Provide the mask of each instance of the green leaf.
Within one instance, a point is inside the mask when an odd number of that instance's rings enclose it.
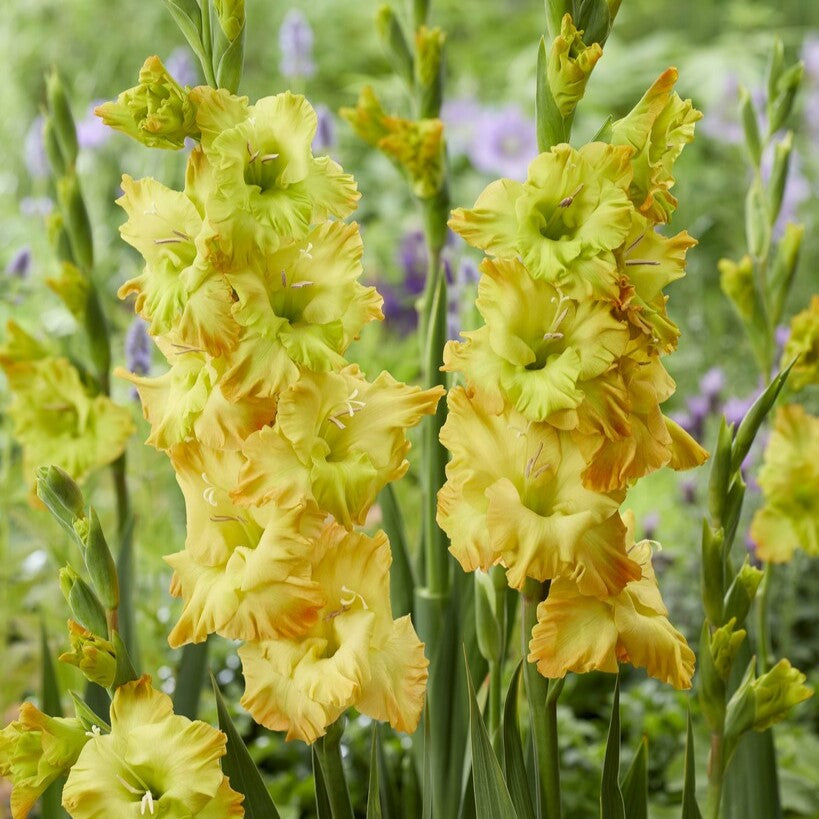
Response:
[[[625,808],[625,815],[630,819],[648,819],[648,737],[643,737],[640,742],[631,764],[622,782],[621,787],[622,796]]]
[[[387,484],[381,492],[379,498],[379,503],[382,513],[382,524],[389,540],[393,560],[390,571],[390,597],[393,617],[398,618],[412,613],[415,583],[409,558],[409,552],[404,521],[392,484]]]
[[[217,84],[219,88],[225,88],[233,94],[237,93],[242,75],[244,60],[244,49],[246,25],[243,25],[241,32],[227,47],[219,61],[216,73]]]
[[[139,669],[141,663],[135,621],[134,601],[135,589],[135,582],[133,533],[134,521],[133,515],[129,515],[120,536],[119,550],[117,556],[117,568],[120,596],[118,611],[118,623],[121,636],[135,669]]]
[[[185,645],[182,654],[176,679],[176,685],[174,695],[174,709],[175,713],[193,720],[197,718],[202,689],[207,667],[208,641],[196,644],[192,643]]]
[[[616,677],[611,717],[606,746],[601,783],[600,800],[600,811],[601,819],[626,819],[624,800],[619,784],[620,727],[619,710],[619,673]]]
[[[56,672],[48,642],[48,637],[44,623],[41,623],[41,648],[42,670],[42,711],[47,715],[55,717],[63,716],[60,693]]]
[[[591,141],[594,142],[600,141],[605,142],[610,142],[612,134],[613,115],[610,114],[600,127]]]
[[[137,676],[126,648],[118,631],[112,631],[111,640],[114,647],[116,658],[116,668],[113,688],[116,688],[126,683],[137,679]]]
[[[317,814],[318,819],[333,819],[331,807],[317,750],[314,744],[311,749],[311,754],[314,778],[314,782]]]
[[[200,8],[196,0],[163,0],[177,26],[198,58],[203,62],[207,59],[202,42],[201,13]]]
[[[517,813],[506,785],[500,765],[494,753],[488,733],[476,701],[474,688],[465,653],[465,662],[469,695],[470,717],[470,731],[472,755],[472,769],[477,819],[517,819]]]
[[[254,763],[242,739],[233,723],[215,679],[211,674],[211,681],[216,701],[219,727],[227,735],[227,746],[225,755],[222,760],[222,769],[229,779],[231,787],[244,795],[244,814],[247,819],[279,819],[279,814],[269,794],[258,769]]]
[[[382,812],[379,783],[380,773],[380,737],[378,731],[378,723],[374,722],[372,728],[371,750],[368,794],[366,815],[366,819],[382,819]]]
[[[696,800],[695,760],[692,722],[690,709],[687,716],[687,730],[685,755],[684,778],[681,819],[702,819],[701,813]]]
[[[518,692],[523,660],[516,668],[509,685],[504,707],[502,732],[504,759],[504,773],[513,803],[520,819],[536,819],[530,793],[522,745],[518,725]]]

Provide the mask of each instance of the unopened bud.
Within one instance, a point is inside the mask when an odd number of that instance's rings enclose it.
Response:
[[[116,609],[119,601],[119,590],[117,573],[115,563],[101,527],[98,516],[94,508],[90,506],[87,517],[75,521],[74,528],[82,546],[85,562],[92,584],[104,607],[109,610]]]
[[[65,168],[70,169],[75,164],[78,152],[78,144],[75,124],[64,87],[56,71],[52,71],[46,79],[46,94],[49,111],[53,124],[55,134]]]
[[[59,577],[60,588],[74,616],[79,623],[92,633],[104,637],[109,633],[104,609],[94,592],[82,578],[69,565],[60,570]]]
[[[58,657],[61,662],[77,667],[88,680],[106,688],[110,688],[115,680],[117,662],[113,644],[109,641],[92,633],[75,621],[68,620],[69,639],[72,651],[63,653]]]
[[[84,505],[82,493],[79,487],[67,472],[55,465],[41,467],[37,469],[37,476],[36,489],[37,495],[54,517],[70,534],[74,535],[74,521],[84,515]]]

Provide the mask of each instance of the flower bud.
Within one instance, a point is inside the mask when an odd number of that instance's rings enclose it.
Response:
[[[479,570],[474,573],[475,581],[475,603],[476,635],[479,649],[483,657],[489,662],[496,662],[500,659],[501,641],[500,625],[494,605],[495,597],[494,587],[489,575]]]
[[[59,581],[61,590],[76,620],[92,633],[101,636],[107,636],[108,630],[105,612],[99,600],[92,589],[88,585],[69,565],[61,569],[59,573]]]
[[[763,577],[763,572],[750,564],[746,559],[731,584],[726,594],[724,608],[725,616],[731,618],[741,625],[745,622],[758,587]]]
[[[715,670],[723,680],[727,682],[736,657],[740,647],[746,636],[747,632],[742,629],[735,629],[736,622],[735,618],[731,618],[725,625],[715,630],[710,636],[710,653]]]
[[[702,558],[701,565],[703,598],[706,615],[712,625],[720,625],[723,620],[723,590],[724,578],[723,533],[722,529],[712,529],[704,519],[703,523],[702,546]]]
[[[67,170],[67,164],[57,137],[55,124],[52,117],[46,117],[43,124],[43,143],[50,167],[54,176],[58,178],[64,175]]]
[[[749,189],[745,201],[745,226],[747,242],[752,255],[758,259],[764,257],[770,244],[771,234],[771,220],[769,215],[764,191],[760,182],[756,180]]]
[[[58,657],[61,662],[77,667],[88,680],[106,688],[111,688],[116,675],[117,660],[114,647],[108,640],[93,634],[75,621],[69,619],[68,623],[69,637],[72,651],[63,653]]]
[[[416,56],[415,71],[416,79],[422,90],[420,110],[421,117],[430,118],[438,117],[441,109],[443,86],[443,49],[446,37],[443,31],[439,28],[430,28],[423,26],[416,32],[415,39]]]
[[[723,522],[727,495],[732,472],[731,463],[733,431],[733,426],[726,423],[723,417],[721,423],[717,445],[713,457],[708,489],[708,508],[713,522],[718,526],[722,526]]]
[[[768,101],[768,134],[772,135],[781,128],[791,113],[796,94],[802,81],[804,73],[804,63],[798,62],[782,72],[776,83],[776,93],[771,95]]]
[[[220,27],[225,35],[229,42],[233,42],[240,34],[245,24],[245,4],[244,0],[214,0],[214,5]]]
[[[793,133],[789,131],[782,140],[777,143],[775,148],[772,172],[768,189],[770,220],[774,223],[779,216],[787,181],[792,150]]]
[[[76,128],[65,91],[57,72],[53,71],[46,79],[46,97],[51,119],[53,123],[54,134],[59,147],[64,167],[67,169],[72,167],[76,161],[78,150]],[[50,151],[48,157],[51,161]]]
[[[121,93],[115,102],[108,102],[95,109],[95,113],[108,125],[127,134],[147,146],[166,149],[181,149],[187,136],[198,140],[200,135],[195,119],[195,110],[186,93],[170,75],[158,57],[147,58],[140,72],[138,85]]]
[[[785,718],[792,707],[812,696],[814,691],[804,684],[806,679],[804,674],[792,666],[787,659],[782,659],[768,672],[755,679],[748,673],[728,704],[726,719],[726,736],[735,740],[748,730],[763,731]]]
[[[723,677],[717,670],[711,650],[711,639],[708,624],[704,623],[702,628],[700,642],[700,649],[698,657],[698,696],[705,721],[711,731],[718,731],[723,723],[725,712],[725,683]]]
[[[88,299],[90,284],[88,279],[77,266],[67,261],[62,261],[61,272],[58,277],[50,277],[46,279],[47,286],[58,295],[78,323],[83,324],[85,320],[86,306]]]
[[[96,512],[93,507],[89,507],[88,516],[74,521],[74,529],[80,541],[86,566],[94,588],[103,606],[109,610],[115,609],[119,601],[119,590],[117,573],[115,563],[104,535]]]
[[[82,493],[78,486],[67,472],[55,465],[38,467],[36,489],[37,495],[54,517],[70,534],[74,535],[74,521],[84,515],[84,505]]]
[[[770,277],[770,290],[772,294],[771,321],[774,325],[778,322],[798,266],[804,232],[804,225],[788,223],[785,227],[784,234],[779,242]]]
[[[91,224],[76,174],[71,173],[57,180],[57,191],[60,208],[70,243],[74,262],[87,274],[93,269],[93,242]]]
[[[391,6],[385,4],[379,7],[376,16],[376,27],[384,49],[396,73],[412,88],[414,83],[414,59],[408,45],[402,26]]]
[[[745,137],[745,143],[753,166],[758,167],[761,161],[762,149],[756,109],[746,88],[740,87],[740,94],[739,111]]]
[[[562,21],[560,34],[555,38],[548,55],[547,66],[548,83],[558,111],[564,119],[571,116],[584,94],[587,82],[597,61],[602,57],[602,48],[598,42],[587,47],[581,38],[581,34],[575,26],[570,15],[566,14]]]

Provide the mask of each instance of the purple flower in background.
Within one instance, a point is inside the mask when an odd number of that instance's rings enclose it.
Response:
[[[195,86],[199,84],[199,75],[196,67],[187,48],[183,47],[178,47],[170,54],[165,61],[165,66],[167,70],[178,83],[183,86]]]
[[[403,291],[387,282],[378,282],[378,291],[384,300],[382,308],[387,327],[399,335],[408,335],[417,327],[418,315],[415,306]]]
[[[809,80],[819,83],[819,34],[813,33],[805,37],[802,48],[801,58],[805,68],[805,72]]]
[[[699,383],[701,395],[708,401],[709,409],[712,412],[716,410],[720,402],[725,383],[724,373],[720,367],[713,367],[704,374]]]
[[[538,152],[535,125],[517,106],[511,105],[499,110],[485,110],[476,124],[474,136],[469,149],[469,156],[475,168],[490,175],[499,175],[521,181],[526,180],[528,165]]]
[[[477,284],[480,278],[480,272],[478,266],[474,260],[470,257],[466,257],[461,260],[458,271],[458,277],[461,282],[465,284]]]
[[[40,114],[32,122],[25,136],[23,150],[25,163],[30,176],[34,178],[42,178],[48,175],[50,168],[47,156],[43,136],[44,119]]]
[[[151,352],[152,346],[147,330],[147,323],[138,317],[133,320],[126,333],[125,344],[126,367],[131,372],[138,375],[145,375],[149,372],[151,364]]]
[[[27,196],[20,200],[20,211],[22,215],[29,217],[46,217],[52,212],[54,205],[52,199],[46,196],[35,197]]]
[[[680,490],[685,504],[692,506],[697,504],[697,484],[695,480],[691,478],[686,478],[681,480],[680,485]]]
[[[443,101],[440,117],[445,125],[446,131],[447,147],[453,155],[468,154],[475,135],[475,128],[483,113],[483,109],[474,97],[463,97]]]
[[[780,353],[781,353],[790,337],[791,330],[789,326],[785,325],[779,325],[775,331],[775,341]]]
[[[13,277],[23,279],[27,278],[30,272],[31,266],[31,251],[28,246],[24,246],[17,251],[8,262],[5,269],[6,274]]]
[[[643,538],[649,540],[654,540],[660,523],[660,516],[658,512],[654,511],[645,515],[642,521]]]
[[[424,233],[420,230],[411,230],[404,234],[398,249],[397,258],[398,265],[402,271],[405,291],[411,294],[416,295],[422,292],[426,279],[429,262]]]
[[[286,15],[279,30],[279,43],[281,55],[280,68],[281,74],[287,78],[305,78],[314,76],[316,69],[313,59],[313,51],[314,33],[302,11],[292,8]]]
[[[317,115],[317,129],[312,144],[312,151],[316,154],[323,154],[328,152],[335,146],[335,123],[333,115],[329,108],[323,104],[319,104],[314,107]]]
[[[76,123],[77,137],[79,148],[93,150],[99,148],[108,141],[113,131],[98,117],[94,113],[94,108],[107,101],[100,99],[90,103],[86,115]]]
[[[723,407],[723,413],[727,423],[738,426],[756,399],[759,393],[754,393],[745,398],[732,397],[727,400]]]

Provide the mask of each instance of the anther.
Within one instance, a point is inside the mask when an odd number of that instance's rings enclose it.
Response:
[[[575,197],[581,192],[585,185],[582,182],[578,187],[573,193],[561,200],[558,206],[562,208],[565,208],[569,206],[573,203]]]
[[[291,287],[294,289],[298,289],[314,285],[316,283],[312,281],[302,281],[293,283]]]
[[[142,798],[140,805],[140,814],[144,816],[146,807],[147,807],[150,815],[154,815],[154,809],[153,796],[150,790],[147,790]]]
[[[260,160],[263,164],[274,160],[279,157],[279,153],[270,153],[262,156]]]
[[[335,416],[330,415],[332,416],[328,416],[328,420],[340,429],[343,430],[347,427]]]
[[[645,237],[646,233],[644,230],[626,249],[625,252],[627,254],[635,248],[642,240]]]
[[[309,241],[306,248],[300,248],[300,255],[304,258],[312,259],[313,257],[311,252],[313,248],[313,244]]]
[[[560,332],[548,332],[543,334],[543,340],[558,340],[564,338],[564,334]]]
[[[250,158],[249,161],[251,163],[255,161],[259,156],[260,154],[259,150],[254,152],[252,147],[249,141],[245,144]]]
[[[637,259],[633,260],[626,260],[625,263],[626,266],[641,266],[645,265],[652,266],[656,266],[660,265],[660,262],[656,260],[648,260]]]
[[[177,244],[182,243],[186,240],[178,237],[169,237],[167,238],[155,239],[154,242],[155,245],[162,245]]]
[[[537,462],[542,452],[543,448],[543,443],[541,440],[534,455],[527,461],[524,472],[526,478],[529,479],[533,468]]]
[[[286,288],[287,286],[287,281],[286,272],[283,268],[281,271],[281,279],[282,287]]]

